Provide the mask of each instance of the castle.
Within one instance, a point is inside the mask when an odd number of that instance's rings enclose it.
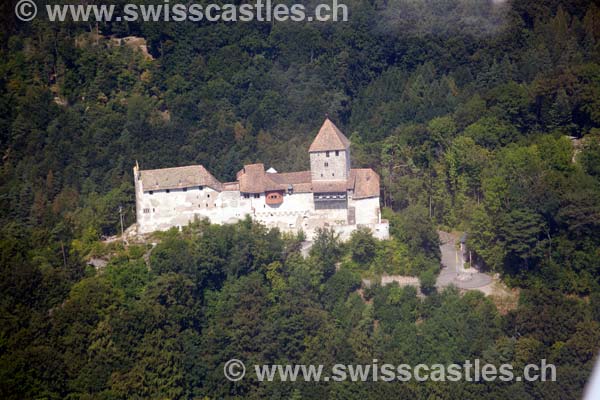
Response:
[[[207,218],[215,224],[234,223],[249,216],[269,227],[276,227],[283,231],[292,232],[303,230],[309,239],[313,237],[317,228],[333,228],[344,240],[359,226],[367,226],[376,238],[384,239],[389,236],[389,224],[381,219],[379,195],[380,191],[379,175],[371,169],[352,169],[350,165],[350,141],[327,117],[309,149],[310,171],[279,173],[272,168],[265,171],[264,164],[245,165],[237,174],[236,181],[222,183],[201,165],[149,170],[140,170],[136,162],[134,169],[137,227],[138,233],[144,233],[184,226],[196,218]]]

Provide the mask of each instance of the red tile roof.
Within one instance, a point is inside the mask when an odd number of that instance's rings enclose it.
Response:
[[[349,189],[354,191],[353,198],[358,199],[379,196],[380,188],[380,180],[378,174],[371,169],[351,169],[349,180],[312,181],[310,171],[305,171],[282,173],[265,173],[264,164],[247,164],[237,175],[238,182],[221,183],[201,165],[140,171],[143,185],[145,191],[183,188],[195,186],[207,186],[219,191],[240,191],[244,193],[262,193],[266,191],[287,190],[291,184],[294,193],[321,193],[344,192]]]
[[[269,184],[268,180],[265,176],[264,164],[260,163],[255,164],[245,165],[244,168],[237,173],[237,179],[239,183],[240,191],[246,193],[262,193]]]
[[[222,184],[201,165],[192,165],[190,166],[145,170],[140,171],[143,187],[145,191],[152,190],[158,190],[183,188],[195,186],[207,186],[218,191],[222,191]]]
[[[240,184],[239,190],[244,193],[261,193],[266,191],[287,190],[291,184],[294,192],[310,192],[311,175],[310,171],[306,171],[283,173],[269,173],[265,172],[263,164],[251,164],[246,166],[237,173],[237,178]]]
[[[332,193],[347,192],[347,180],[329,181],[319,180],[321,181],[313,181],[312,188],[314,193]]]
[[[350,142],[342,132],[334,125],[332,121],[327,118],[323,124],[314,140],[309,148],[309,152],[333,151],[336,150],[345,150],[349,148]]]
[[[358,199],[372,197],[378,197],[380,194],[380,181],[379,176],[376,172],[369,168],[367,169],[351,169],[351,172],[349,182],[353,183],[352,187],[354,191],[353,199]]]
[[[301,171],[300,172],[274,173],[268,175],[274,181],[281,184],[290,184],[311,183],[311,171]]]
[[[227,183],[223,183],[223,191],[239,191],[239,182],[225,182]]]

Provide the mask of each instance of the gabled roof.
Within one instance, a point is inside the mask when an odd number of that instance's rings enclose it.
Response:
[[[237,173],[237,179],[239,183],[239,188],[241,192],[248,193],[261,193],[265,191],[266,182],[267,178],[265,176],[264,164],[258,163],[254,164],[245,165],[244,168]]]
[[[239,191],[239,182],[235,181],[237,182],[227,182],[223,183],[223,191]]]
[[[312,188],[314,193],[338,193],[347,191],[347,180],[320,180],[318,181],[313,181]]]
[[[326,118],[316,137],[309,148],[309,152],[316,152],[340,150],[345,150],[349,148],[350,142],[346,137],[333,123],[329,118]]]
[[[140,171],[144,191],[153,190],[158,190],[183,188],[195,186],[207,186],[218,191],[222,191],[222,184],[201,165],[192,165],[190,166],[145,170]]]
[[[239,190],[243,193],[262,193],[266,191],[272,191],[287,190],[291,184],[294,192],[311,192],[311,175],[310,171],[305,171],[285,173],[269,173],[264,170],[264,165],[260,163],[256,164],[245,165],[244,168],[237,173],[237,179],[239,183]]]
[[[274,181],[281,184],[290,184],[311,183],[311,171],[300,171],[296,172],[279,173],[268,175]]]
[[[351,169],[351,172],[348,186],[354,190],[353,198],[358,199],[372,197],[378,197],[380,194],[380,179],[378,174],[370,168],[364,169]]]
[[[380,179],[378,174],[370,168],[365,169],[351,169],[349,178],[346,180],[320,180],[312,182],[312,192],[317,193],[335,193],[344,192],[347,190],[353,190],[353,199],[361,199],[373,197],[378,197],[380,194]]]

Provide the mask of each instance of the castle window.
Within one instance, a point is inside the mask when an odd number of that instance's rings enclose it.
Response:
[[[152,208],[152,212],[155,212],[155,208]]]
[[[260,198],[260,194],[254,194],[254,198],[258,198],[256,199]]]
[[[330,156],[330,152],[328,151],[326,151],[326,157],[329,157]]]
[[[183,188],[183,192],[187,192],[187,188]]]
[[[325,162],[324,165],[326,167],[328,167],[329,164],[327,163],[329,162]]]
[[[245,199],[249,199],[250,197],[250,195],[248,194],[243,194],[243,196]]]
[[[210,194],[207,194],[207,198],[210,198]]]
[[[143,211],[143,213],[149,213],[150,212],[149,208],[144,208]]]
[[[339,156],[339,152],[337,149],[335,152],[336,157],[337,156]]]
[[[166,193],[170,193],[170,189],[166,189]]]
[[[200,190],[203,190],[203,186],[198,186],[199,191]]]
[[[153,195],[154,192],[153,191],[149,191],[149,194],[152,195]]]
[[[334,176],[334,173],[332,173],[332,176]]]

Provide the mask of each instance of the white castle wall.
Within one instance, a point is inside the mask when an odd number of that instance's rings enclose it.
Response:
[[[175,226],[185,226],[196,217],[208,217],[213,223],[223,223],[234,222],[242,218],[251,211],[250,202],[240,202],[239,192],[224,192],[220,193],[205,186],[201,191],[198,187],[189,188],[185,191],[181,189],[172,189],[168,192],[164,190],[156,190],[152,192],[143,192],[140,184],[137,190],[136,203],[139,229],[142,234],[158,230],[165,230]]]
[[[372,224],[380,222],[380,206],[378,197],[370,197],[372,198],[356,199],[349,199],[349,206],[355,207],[355,222],[358,224]]]
[[[373,237],[382,240],[389,238],[389,224],[386,222],[382,223],[374,224],[363,224],[351,225],[337,226],[333,228],[340,236],[340,240],[344,241],[348,240],[353,232],[360,227],[365,227],[371,230]]]
[[[312,193],[297,193],[289,194],[285,193],[282,204],[272,205],[266,204],[264,194],[253,203],[253,212],[252,217],[256,220],[263,223],[268,226],[277,227],[283,230],[296,229],[302,227],[304,222],[310,215],[314,207],[313,197]]]
[[[276,227],[285,232],[295,232],[301,229],[306,233],[308,239],[312,238],[317,228],[329,227],[337,231],[343,240],[347,240],[358,226],[365,226],[371,229],[375,238],[384,239],[389,238],[389,228],[387,223],[380,220],[379,201],[378,197],[355,200],[350,196],[346,205],[341,202],[333,208],[315,210],[315,206],[312,193],[301,193],[285,194],[282,203],[277,205],[267,205],[264,193],[257,196],[250,194],[248,199],[238,191],[228,191],[218,192],[208,187],[183,189],[155,190],[151,193],[143,190],[143,182],[135,179],[136,197],[136,210],[139,233],[149,233],[155,231],[184,226],[196,218],[207,218],[214,224],[234,223],[248,215],[269,227]],[[355,225],[348,225],[348,207],[355,207]]]
[[[244,218],[248,214],[254,219],[271,227],[277,227],[283,230],[296,229],[309,226],[307,220],[314,210],[314,205],[312,193],[301,193],[285,194],[282,204],[274,205],[267,205],[265,195],[261,194],[256,198],[254,194],[249,194],[250,198],[246,198],[237,191],[225,191],[220,193],[206,186],[201,190],[197,187],[186,189],[177,189],[165,190],[143,191],[143,182],[136,181],[136,206],[137,220],[140,233],[147,233],[159,230],[166,230],[174,226],[185,226],[196,218],[208,217],[211,222],[216,224],[233,223]]]

